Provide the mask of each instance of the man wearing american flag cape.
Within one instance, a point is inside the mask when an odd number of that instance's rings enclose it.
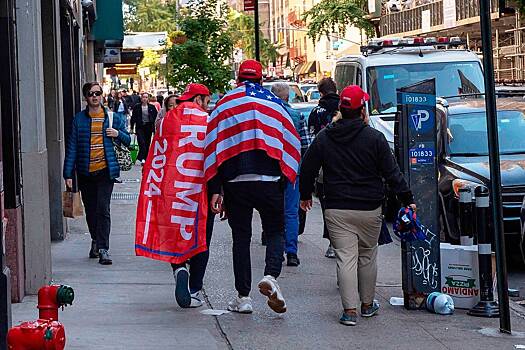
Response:
[[[222,206],[227,215],[233,238],[233,264],[237,296],[227,305],[230,311],[250,314],[253,310],[250,297],[251,279],[250,243],[252,232],[251,226],[254,208],[258,211],[267,240],[264,275],[258,284],[259,291],[268,298],[268,305],[276,313],[286,313],[286,304],[282,293],[276,280],[281,273],[284,248],[284,177],[293,183],[296,177],[300,160],[300,141],[292,121],[281,100],[261,86],[262,78],[262,66],[257,60],[247,60],[240,64],[238,79],[238,86],[223,97],[209,119],[205,144],[205,180],[209,181],[209,193],[215,194],[209,204],[214,208]],[[224,203],[220,202],[221,187],[224,194]]]

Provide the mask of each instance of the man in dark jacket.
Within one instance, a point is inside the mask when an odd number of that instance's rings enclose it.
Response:
[[[318,82],[318,87],[321,97],[317,106],[312,109],[308,119],[308,124],[311,134],[316,135],[325,127],[330,123],[338,110],[339,104],[339,97],[335,83],[331,78],[323,78]]]
[[[324,128],[331,123],[339,108],[339,96],[337,93],[336,83],[330,78],[322,78],[318,84],[318,89],[321,95],[321,98],[318,105],[312,110],[308,119],[308,125],[311,135],[315,136]],[[323,238],[329,239],[328,232],[324,218],[324,208],[325,210],[324,193],[322,175],[322,169],[316,181],[316,195],[320,201],[323,214],[323,220],[324,224],[323,231]],[[335,258],[335,253],[330,243],[324,256],[331,258]],[[306,214],[300,214],[300,216],[305,218]]]
[[[381,207],[385,195],[383,180],[394,190],[402,204],[416,209],[411,192],[390,150],[388,142],[382,133],[368,126],[365,103],[370,97],[359,87],[354,85],[345,88],[341,93],[340,104],[341,119],[331,124],[319,133],[306,153],[300,171],[301,207],[306,210],[311,208],[314,183],[320,168],[323,167],[323,179],[325,194],[325,217],[331,240],[336,254],[338,283],[344,311],[339,322],[345,325],[356,325],[357,305],[361,299],[361,316],[368,317],[375,315],[380,306],[374,299],[377,270],[377,244],[382,222]]]
[[[143,165],[148,154],[152,136],[154,131],[154,125],[157,115],[157,111],[154,105],[149,103],[149,94],[144,92],[141,96],[141,103],[134,106],[130,123],[131,131],[135,130],[139,146],[139,150],[137,160]]]
[[[216,124],[226,121],[234,123],[230,130],[238,130],[242,128],[239,124],[249,125],[245,140],[239,137],[226,139],[233,144],[229,147],[228,154],[219,166],[214,177],[209,176],[209,192],[213,194],[210,204],[213,209],[221,206],[218,200],[221,184],[224,192],[224,203],[233,238],[233,264],[237,296],[227,305],[230,311],[250,314],[253,310],[250,295],[252,280],[250,250],[253,210],[256,209],[259,213],[267,241],[264,276],[258,284],[260,292],[268,298],[268,306],[278,313],[286,312],[286,304],[277,281],[282,269],[284,246],[284,186],[281,179],[285,173],[285,152],[300,155],[300,140],[291,138],[290,149],[272,157],[271,152],[266,143],[264,123],[278,118],[281,125],[293,129],[293,124],[289,115],[283,107],[276,96],[262,87],[262,64],[254,60],[246,60],[239,67],[238,87],[225,95],[222,101],[230,101],[219,105],[209,118]],[[213,142],[216,132],[208,127],[206,142],[209,147],[204,149],[216,159],[219,146],[225,142]],[[243,102],[245,110],[239,110],[232,99],[240,95],[250,102]],[[261,124],[251,130],[249,123],[244,123],[243,115],[249,115],[248,121],[258,121],[256,117],[262,119]],[[284,131],[277,126],[271,138],[283,140],[286,136]],[[267,109],[273,109],[271,116],[266,116],[255,108],[260,104]],[[250,142],[256,138],[260,140],[257,144]],[[296,159],[291,162],[297,165],[300,159]],[[241,144],[247,145],[247,149],[243,150]],[[211,160],[209,169],[214,165]],[[263,96],[257,98],[257,92]]]

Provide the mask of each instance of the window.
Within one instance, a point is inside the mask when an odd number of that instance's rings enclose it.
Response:
[[[341,64],[335,67],[335,80],[336,86],[338,91],[341,92],[346,86],[355,84],[355,79],[356,67],[355,65],[346,63],[347,64]]]

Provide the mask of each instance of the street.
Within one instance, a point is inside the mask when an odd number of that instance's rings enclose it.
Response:
[[[211,255],[205,279],[206,305],[198,309],[180,309],[173,298],[174,281],[169,264],[135,256],[133,247],[136,194],[139,186],[140,168],[135,166],[132,171],[123,173],[124,184],[116,184],[112,209],[111,254],[115,265],[108,267],[87,258],[90,240],[84,217],[70,221],[70,233],[66,240],[52,244],[53,282],[71,285],[75,290],[75,302],[58,315],[66,328],[67,349],[255,349],[422,349],[470,349],[489,348],[514,349],[516,345],[525,343],[525,318],[512,311],[513,336],[503,336],[497,331],[498,319],[469,318],[464,310],[457,310],[453,316],[442,316],[423,311],[407,311],[401,306],[389,306],[390,296],[402,296],[399,242],[380,247],[377,297],[382,307],[379,315],[370,319],[359,318],[357,327],[346,327],[337,323],[341,307],[335,279],[335,261],[324,257],[327,242],[321,238],[322,223],[318,204],[308,215],[306,231],[300,238],[299,249],[301,264],[298,268],[285,266],[279,282],[287,302],[288,312],[282,315],[275,314],[266,305],[266,299],[256,290],[256,284],[262,276],[264,248],[260,243],[260,227],[256,214],[253,229],[252,252],[253,286],[252,293],[254,313],[250,315],[226,314],[215,316],[200,314],[204,309],[225,310],[228,302],[234,295],[231,250],[231,234],[227,222],[216,221],[211,247]],[[36,296],[29,296],[21,303],[13,305],[13,324],[37,318]],[[522,307],[512,302],[512,309],[519,311]],[[521,281],[525,279],[525,273],[520,272]]]

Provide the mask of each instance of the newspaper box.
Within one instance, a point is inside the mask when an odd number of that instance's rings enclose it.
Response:
[[[449,295],[453,298],[455,307],[461,309],[471,309],[480,299],[478,264],[478,256],[477,245],[469,246],[453,245],[446,243],[440,243],[441,257],[441,284],[442,292]]]

